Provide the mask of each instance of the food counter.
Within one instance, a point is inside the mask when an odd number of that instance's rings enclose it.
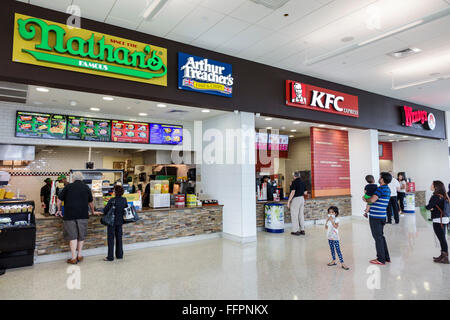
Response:
[[[305,208],[304,213],[305,217],[305,221],[311,220],[315,220],[326,219],[327,213],[327,209],[331,206],[337,206],[339,209],[339,216],[352,216],[351,205],[351,196],[349,195],[347,196],[321,197],[305,199]],[[269,201],[257,201],[256,208],[256,221],[257,227],[264,227],[265,222],[264,205]],[[290,211],[287,207],[287,200],[283,200],[274,203],[280,203],[284,204],[284,223],[291,223],[291,216]]]
[[[141,219],[138,223],[125,224],[123,230],[123,245],[144,242],[215,233],[222,232],[222,218],[223,206],[217,205],[215,206],[208,206],[188,208],[157,208],[159,209],[145,208],[137,213]],[[63,233],[62,218],[51,216],[49,217],[36,218],[36,247],[35,256],[39,256],[60,253],[69,251],[68,242],[63,239]],[[90,216],[89,221],[87,237],[85,242],[84,249],[91,249],[107,246],[106,229],[100,222],[100,216]]]

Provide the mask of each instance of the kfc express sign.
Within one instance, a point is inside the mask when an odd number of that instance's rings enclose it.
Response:
[[[301,108],[337,114],[345,116],[355,117],[359,117],[358,102],[358,98],[359,97],[347,94],[302,83],[290,80],[286,80],[286,105]]]

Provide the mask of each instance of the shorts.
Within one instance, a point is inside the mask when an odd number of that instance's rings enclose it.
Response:
[[[78,219],[74,220],[63,220],[64,238],[67,242],[68,241],[74,240],[83,241],[85,240],[87,231],[88,223],[88,219]]]

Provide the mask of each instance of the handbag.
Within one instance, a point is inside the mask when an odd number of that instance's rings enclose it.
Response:
[[[128,223],[136,222],[140,219],[138,215],[137,216],[136,208],[133,206],[128,206],[128,207],[124,209],[123,220],[125,224]]]
[[[109,209],[107,213],[102,216],[100,221],[101,223],[102,224],[106,226],[114,226],[115,220],[115,199],[113,199],[111,208]]]

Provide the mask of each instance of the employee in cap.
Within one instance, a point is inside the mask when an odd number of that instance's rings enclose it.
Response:
[[[57,179],[58,185],[56,189],[56,195],[58,196],[61,190],[68,184],[67,177],[63,174],[61,174]],[[63,184],[63,186],[60,185]]]
[[[42,208],[44,208],[44,213],[49,213],[49,209],[51,194],[51,190],[52,180],[49,178],[44,179],[45,185],[41,188],[40,192],[40,196],[41,204]]]

